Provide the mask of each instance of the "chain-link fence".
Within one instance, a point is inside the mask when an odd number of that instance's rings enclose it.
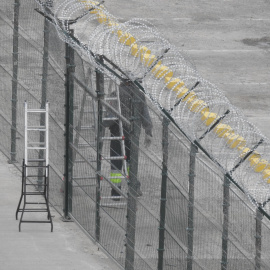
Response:
[[[89,44],[81,42],[88,33],[75,33],[84,23],[77,24],[75,18],[84,18],[91,33],[91,19],[85,19],[88,13],[99,8],[99,4],[88,1],[89,6],[81,13],[81,1],[76,1],[79,9],[74,9],[73,20],[68,13],[64,14],[69,1],[48,1],[41,6],[31,0],[15,1],[15,5],[1,1],[0,29],[1,33],[1,61],[0,65],[1,99],[0,121],[1,129],[1,150],[19,170],[24,156],[24,101],[27,100],[30,108],[43,108],[48,100],[50,105],[50,204],[66,218],[70,217],[116,261],[121,269],[131,270],[152,269],[229,269],[270,269],[269,243],[270,227],[268,214],[262,206],[239,183],[244,173],[237,174],[237,168],[245,167],[247,179],[252,172],[243,156],[237,159],[232,155],[234,170],[228,172],[218,161],[227,160],[218,154],[219,159],[214,159],[212,154],[223,152],[228,157],[229,151],[222,143],[212,144],[211,152],[206,151],[210,141],[219,139],[210,134],[218,125],[202,129],[194,117],[194,123],[200,127],[200,141],[187,134],[186,121],[192,118],[181,113],[187,112],[187,107],[174,103],[173,110],[179,110],[173,115],[160,100],[164,90],[157,85],[150,90],[150,77],[134,76],[140,64],[134,62],[133,81],[126,73],[131,63],[120,61],[113,55],[103,53],[109,50],[104,39],[93,37],[103,28],[98,26],[92,35]],[[187,77],[191,85],[196,85],[196,80]],[[93,53],[91,49],[96,46],[100,51]],[[94,14],[102,21],[102,13]],[[214,107],[225,106],[217,102]],[[123,45],[121,50],[124,55],[126,49]],[[189,68],[183,66],[184,72],[188,72]],[[179,125],[179,118],[185,124]],[[161,39],[160,44],[167,44]],[[257,207],[251,204],[252,199]]]

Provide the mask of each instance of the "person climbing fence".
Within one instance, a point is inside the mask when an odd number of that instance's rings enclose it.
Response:
[[[149,147],[151,143],[153,126],[148,109],[144,93],[138,89],[134,83],[129,80],[124,80],[119,86],[119,94],[121,115],[132,122],[132,126],[129,126],[125,123],[119,126],[119,120],[108,120],[103,122],[104,126],[110,128],[111,137],[121,137],[121,127],[122,125],[122,133],[124,137],[125,150],[125,154],[124,158],[127,163],[127,174],[129,174],[129,168],[131,160],[131,143],[132,145],[131,137],[134,127],[134,126],[138,129],[136,133],[141,134],[141,127],[143,127],[145,134],[145,138],[144,143],[145,147]],[[119,189],[121,189],[123,175],[122,171],[123,167],[123,160],[115,158],[118,157],[123,156],[120,140],[111,140],[110,145],[111,169],[110,178],[112,183]],[[136,193],[137,197],[142,196],[141,185],[140,180],[136,179]],[[118,197],[121,195],[113,187],[110,194],[114,197]],[[111,117],[111,118],[115,117],[114,113],[108,109],[107,115],[107,119]],[[118,97],[116,90],[110,94],[110,97]],[[111,101],[112,107],[117,108],[117,101]],[[134,119],[134,110],[140,113]],[[138,160],[131,161],[138,163]]]

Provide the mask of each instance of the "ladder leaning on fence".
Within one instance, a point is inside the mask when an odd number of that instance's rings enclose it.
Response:
[[[96,177],[92,175],[86,174],[88,175],[83,174],[86,172],[81,168],[86,168],[87,165],[97,162],[92,150],[96,147],[96,138],[94,138],[96,127],[96,122],[95,109],[95,104],[91,96],[84,92],[81,102],[81,106],[78,115],[79,113],[78,121],[75,129],[74,146],[73,156],[72,158],[73,162],[72,181],[73,187],[83,188],[87,192],[87,188],[90,188],[96,185],[95,181]]]
[[[122,201],[123,202],[116,202],[112,203],[112,202],[107,203],[103,202],[107,199],[111,199],[117,201],[124,198],[124,197],[120,195],[119,191],[121,188],[121,184],[122,180],[128,180],[129,175],[128,174],[127,158],[126,153],[125,142],[125,138],[123,128],[123,123],[120,117],[112,113],[108,113],[103,119],[103,123],[110,122],[115,122],[118,126],[119,132],[118,136],[114,134],[110,134],[109,136],[102,136],[102,141],[109,141],[110,143],[113,141],[119,141],[120,143],[121,153],[114,153],[113,156],[111,150],[109,156],[102,155],[102,161],[107,161],[111,164],[115,161],[121,161],[122,165],[121,170],[113,165],[111,165],[111,172],[109,178],[112,185],[111,188],[111,196],[101,196],[101,205],[109,207],[117,207],[126,205],[126,202]],[[117,86],[116,89],[112,94],[105,98],[105,101],[111,104],[114,104],[113,108],[116,110],[119,115],[121,115],[121,103],[119,89]],[[117,182],[120,180],[120,183]],[[105,173],[102,175],[106,175]]]
[[[25,155],[22,166],[22,185],[21,194],[16,213],[16,219],[18,219],[18,213],[21,212],[21,215],[19,225],[19,231],[21,231],[21,223],[51,223],[51,231],[53,231],[53,227],[52,218],[49,207],[49,105],[47,102],[44,109],[29,109],[25,101]],[[41,220],[40,216],[32,215],[30,219],[24,219],[24,213],[46,213],[46,219]]]

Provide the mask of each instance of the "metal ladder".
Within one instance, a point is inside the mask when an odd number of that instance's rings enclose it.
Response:
[[[53,230],[52,218],[49,207],[49,132],[49,105],[47,102],[44,109],[29,109],[26,101],[25,104],[25,155],[22,166],[22,184],[21,195],[16,213],[16,221],[18,218],[18,213],[21,212],[21,215],[19,225],[19,231],[21,231],[21,223],[51,223],[51,233]],[[47,220],[26,220],[23,218],[25,213],[30,213],[36,212],[45,213],[47,214]],[[28,125],[30,120],[35,125]]]
[[[92,147],[93,149],[96,145],[96,137],[93,141],[93,134],[96,134],[96,124],[95,105],[94,101],[91,96],[84,91],[82,99],[80,104],[80,108],[78,120],[75,129],[76,132],[74,140],[74,145],[75,151],[73,151],[73,170],[72,179],[73,187],[83,188],[92,187],[96,185],[96,176],[83,175],[82,176],[80,172],[83,165],[85,165],[86,168],[89,163],[96,162],[96,157],[92,155],[88,148]],[[88,80],[86,84],[92,83],[92,74],[89,68],[87,75]],[[77,154],[77,151],[80,152],[83,149],[85,153]]]
[[[122,162],[122,171],[117,171],[123,175],[121,176],[114,176],[116,177],[109,176],[110,181],[114,178],[119,178],[123,179],[128,180],[128,174],[126,157],[125,144],[125,138],[123,128],[123,124],[122,119],[116,116],[114,117],[105,117],[104,116],[103,121],[109,120],[110,121],[118,121],[119,129],[119,136],[115,137],[107,136],[100,138],[104,141],[120,140],[121,150],[121,156],[103,156],[102,154],[102,161],[104,161],[121,160]],[[120,98],[119,89],[120,88],[116,87],[115,92],[115,96],[106,97],[105,100],[106,101],[110,103],[112,102],[116,102],[116,108],[117,112],[121,115],[121,103]],[[126,205],[126,202],[115,202],[103,203],[102,201],[108,199],[113,199],[116,197],[108,196],[101,196],[101,202],[101,206],[106,207],[117,207]],[[119,199],[123,199],[123,196],[119,196]]]

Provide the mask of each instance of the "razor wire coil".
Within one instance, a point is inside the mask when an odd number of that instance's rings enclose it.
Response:
[[[104,5],[96,1],[66,0],[61,2],[54,8],[52,13],[48,13],[49,6],[42,5],[44,12],[53,19],[60,38],[67,43],[88,56],[90,62],[99,70],[115,80],[117,78],[96,61],[96,55],[104,55],[122,69],[132,82],[140,78],[148,98],[160,108],[167,111],[192,142],[199,141],[203,147],[225,170],[230,173],[237,183],[257,206],[262,205],[265,211],[270,213],[270,207],[267,203],[270,197],[270,148],[269,140],[255,126],[245,119],[244,115],[235,107],[231,103],[215,85],[200,77],[193,64],[174,46],[159,34],[156,28],[150,23],[143,19],[132,19],[126,22],[122,23],[107,11]],[[215,127],[200,140],[200,138],[226,111],[230,111]],[[74,23],[74,37],[80,42],[75,42],[73,37],[69,35],[69,22]],[[264,141],[244,161],[243,159],[260,140]],[[35,0],[41,5],[41,0]],[[237,164],[240,165],[234,169]]]

